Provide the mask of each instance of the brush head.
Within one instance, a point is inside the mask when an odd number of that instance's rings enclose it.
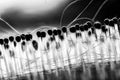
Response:
[[[10,36],[9,39],[10,42],[13,42],[14,41],[14,37],[12,36]]]
[[[50,37],[53,33],[53,32],[50,28],[47,32]]]
[[[88,21],[85,23],[89,26],[87,27],[90,28],[92,27],[92,22]]]
[[[118,22],[118,21],[117,17],[115,17],[112,19],[115,24],[119,23]]]
[[[20,42],[21,41],[21,37],[20,36],[16,36],[15,38],[17,42]]]
[[[4,38],[4,44],[8,44],[9,42],[10,41],[6,38]]]
[[[58,34],[56,29],[53,30],[53,35],[56,36]]]
[[[38,44],[36,40],[33,40],[32,43],[34,49],[37,50],[38,50]]]
[[[60,40],[64,40],[64,36],[63,35],[59,35]]]
[[[20,44],[24,46],[26,44],[25,41],[24,41]]]
[[[75,33],[76,32],[76,28],[74,27],[70,27],[69,30],[71,33]]]
[[[98,21],[97,20],[94,24],[94,27],[97,29],[101,29],[102,24]]]
[[[114,23],[115,24],[113,20],[111,20],[110,19],[109,26],[114,27]]]
[[[41,38],[45,38],[46,37],[46,33],[47,32],[43,31],[41,33]]]
[[[25,40],[25,34],[21,34],[20,36],[22,40]]]
[[[83,25],[80,25],[80,31],[83,32],[85,30]]]
[[[3,39],[0,39],[0,44],[3,45],[4,41]]]
[[[87,24],[82,25],[84,26],[84,30],[87,31],[88,31],[89,27]]]
[[[106,25],[102,25],[101,29],[103,30],[101,31],[105,33],[109,30],[104,26]]]
[[[57,31],[58,35],[61,35],[61,30],[59,28]]]
[[[38,38],[41,37],[41,32],[39,31],[37,31],[36,34]]]
[[[62,32],[65,33],[67,32],[67,28],[66,27],[62,27]]]
[[[26,41],[30,41],[32,39],[32,35],[31,34],[27,34],[25,35]]]
[[[80,28],[79,24],[75,24],[75,26],[76,30],[80,30]]]
[[[104,18],[104,23],[105,25],[109,25],[110,21],[107,17],[105,20]]]
[[[92,34],[92,32],[90,31],[88,31],[88,36],[91,36]]]
[[[7,49],[9,48],[9,45],[8,44],[4,44],[4,48]]]
[[[16,41],[14,41],[14,47],[16,47],[17,43],[16,45]]]
[[[53,37],[52,35],[50,38],[50,41],[54,41],[55,39],[54,35]]]

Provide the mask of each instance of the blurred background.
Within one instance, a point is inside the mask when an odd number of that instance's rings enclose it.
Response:
[[[37,28],[41,26],[48,26],[61,27],[59,26],[60,22],[60,19],[63,9],[71,2],[76,0],[0,0],[0,16],[17,30],[21,32],[23,32],[32,31],[32,30]],[[120,0],[108,0],[108,1],[103,7],[99,13],[95,20],[98,20],[102,22],[106,18],[111,18],[115,16],[120,17],[120,10],[119,12],[120,6]],[[70,23],[87,5],[91,0],[79,0],[74,4],[72,5],[65,11],[62,22],[62,26],[64,26]],[[80,17],[87,17],[92,18],[100,5],[102,4],[104,0],[93,0],[93,2],[87,9]],[[9,31],[12,31],[4,22],[0,21],[0,33],[7,33],[7,35]],[[79,21],[80,24],[83,22]]]

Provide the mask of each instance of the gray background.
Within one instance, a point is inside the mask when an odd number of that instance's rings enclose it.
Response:
[[[8,8],[8,9],[4,11],[5,12],[1,14],[2,18],[8,22],[10,24],[16,29],[20,31],[22,31],[26,29],[34,29],[40,26],[52,26],[61,27],[59,26],[60,18],[61,14],[63,10],[63,9],[71,2],[75,0],[66,0],[68,1],[64,2],[57,7],[57,8],[47,12],[46,13],[41,15],[40,12],[37,12],[37,14],[31,14],[33,15],[29,14],[31,15],[24,14],[22,10],[17,9],[17,7],[13,9],[14,8]],[[108,2],[104,5],[102,9],[99,13],[95,20],[100,20],[98,21],[104,22],[102,21],[106,18],[111,18],[115,16],[119,17],[120,13],[119,8],[120,10],[120,0],[108,0]],[[70,23],[70,21],[71,21],[83,10],[90,0],[82,0],[80,1],[79,1],[68,8],[65,12],[65,13],[63,17],[62,25],[64,26]],[[88,8],[81,16],[82,17],[88,17],[92,18],[100,5],[104,0],[94,0],[94,1]],[[0,22],[0,32],[2,32],[3,33],[11,30],[6,24],[1,21]],[[79,21],[80,25],[82,22],[83,21]],[[44,7],[43,8],[44,10]]]

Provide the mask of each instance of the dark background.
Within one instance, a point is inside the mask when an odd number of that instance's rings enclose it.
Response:
[[[17,10],[7,10],[2,14],[2,18],[4,19],[16,29],[20,31],[22,30],[29,29],[34,29],[40,26],[52,26],[59,27],[61,14],[63,10],[70,2],[75,1],[73,0],[69,0],[68,2],[63,5],[62,5],[56,9],[47,13],[44,15],[25,15],[21,12],[23,11]],[[95,20],[97,20],[103,22],[104,19],[107,18],[111,18],[117,16],[115,17],[120,17],[120,0],[108,0],[108,1],[103,7],[97,16]],[[64,15],[63,18],[62,22],[62,26],[64,26],[68,24],[83,10],[90,0],[81,0],[71,6],[66,10]],[[101,3],[103,3],[104,0],[94,0],[93,2],[81,16],[82,17],[87,17],[92,18],[97,10]],[[12,30],[6,25],[4,24],[6,23],[0,22],[1,30],[1,32],[7,30],[5,31],[10,30]],[[80,24],[83,22],[79,21]],[[5,30],[2,30],[3,29]]]

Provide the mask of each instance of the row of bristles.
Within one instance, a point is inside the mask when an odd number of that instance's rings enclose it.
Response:
[[[119,19],[116,17],[115,17],[111,19],[106,18],[105,20],[104,18],[104,22],[103,26],[102,23],[98,21],[96,21],[93,23],[90,21],[88,21],[84,24],[78,25],[80,24],[76,24],[71,27],[67,28],[68,27],[64,27],[55,29],[49,29],[46,31],[37,31],[36,34],[37,37],[42,39],[46,37],[47,33],[50,37],[50,40],[53,41],[55,40],[55,36],[57,36],[61,39],[59,40],[64,40],[64,35],[62,34],[66,34],[66,36],[68,32],[73,33],[77,34],[76,35],[76,37],[81,36],[81,33],[85,31],[87,31],[89,36],[93,34],[96,34],[95,29],[101,29],[102,32],[106,33],[108,31],[105,25],[107,25],[113,27],[114,27],[115,24],[118,24],[118,28],[119,30],[117,31],[120,31],[119,23],[120,21],[120,17]],[[8,38],[0,39],[0,45],[4,45],[5,48],[9,48],[9,47],[8,43],[11,42],[15,43],[14,44],[15,47],[17,44],[17,42],[26,41],[24,40],[28,41],[32,40],[33,36],[32,34],[22,34],[17,36],[13,37],[15,36],[11,36]],[[87,30],[92,29],[89,31]],[[76,32],[80,31],[79,32],[79,33]]]
[[[58,37],[62,36],[61,39],[62,41],[64,39],[64,35],[61,34],[66,34],[66,36],[68,32],[77,34],[77,31],[81,32],[81,33],[85,31],[89,31],[87,30],[90,29],[92,30],[92,33],[88,35],[90,36],[91,34],[95,34],[95,29],[101,29],[102,31],[102,32],[106,33],[106,31],[108,31],[105,25],[107,25],[113,27],[114,27],[114,24],[118,24],[119,26],[119,23],[120,19],[118,19],[115,17],[111,19],[105,19],[104,21],[104,25],[101,25],[103,24],[97,21],[92,24],[93,23],[89,21],[82,25],[77,24],[73,26],[68,28],[64,27],[63,27],[60,29],[52,29],[54,30],[51,29],[47,30],[47,33],[44,31],[37,31],[36,34],[37,37],[43,39],[41,38],[45,38],[48,33],[49,36],[53,38],[55,36],[60,36]],[[32,34],[28,34],[24,35],[26,34],[21,34],[20,36],[16,36],[16,37],[11,36],[8,38],[0,39],[0,44],[6,46],[4,45],[8,45],[9,42],[13,42],[13,43],[17,42],[21,42],[23,40],[24,42],[24,40],[28,41],[32,40],[33,36]]]

